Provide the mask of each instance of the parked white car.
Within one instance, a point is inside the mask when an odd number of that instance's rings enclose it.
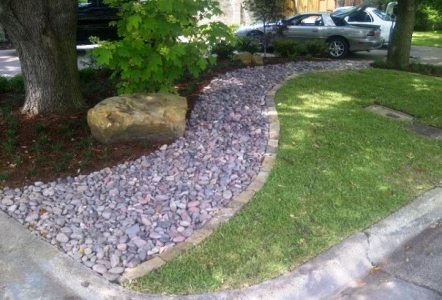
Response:
[[[349,6],[345,7],[341,7],[334,10],[333,14],[349,13],[348,16],[344,18],[348,24],[353,24],[368,25],[366,24],[376,25],[380,26],[381,30],[381,36],[384,40],[384,45],[388,45],[390,40],[390,36],[395,24],[395,16],[391,14],[388,14],[376,8],[368,6],[361,10],[362,9],[357,10],[358,6],[355,7]],[[355,13],[352,14],[348,12],[355,9]],[[391,2],[393,5],[395,3]]]

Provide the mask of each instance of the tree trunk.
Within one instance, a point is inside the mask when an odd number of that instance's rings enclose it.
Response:
[[[77,64],[77,56],[75,44],[76,40],[77,0],[0,0],[0,19],[2,24],[16,47],[20,60],[26,91],[25,102],[21,112],[32,114],[61,114],[79,110],[87,106],[81,94]]]
[[[413,31],[415,16],[416,9],[416,5],[415,0],[398,0],[398,6],[397,21],[394,28],[392,37],[391,42],[389,46],[387,58],[387,62],[392,63],[395,67],[399,67],[404,65],[408,65],[410,56],[411,42]]]

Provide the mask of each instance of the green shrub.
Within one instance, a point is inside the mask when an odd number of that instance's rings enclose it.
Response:
[[[228,26],[228,27],[231,32],[232,33],[233,33],[242,26],[238,24],[231,24],[229,25]]]
[[[24,83],[22,75],[17,75],[15,76],[10,78],[4,77],[0,77],[0,93],[12,92],[17,93],[24,93],[25,91]]]
[[[9,92],[9,83],[7,78],[5,77],[0,77],[0,93],[2,93]]]
[[[301,49],[299,43],[293,40],[287,39],[278,39],[276,40],[275,40],[273,45],[274,47],[274,52],[285,58],[294,58],[302,54],[300,52]]]
[[[196,77],[210,64],[214,64],[217,60],[212,56],[206,56],[210,49],[221,41],[230,42],[233,38],[227,25],[220,22],[201,24],[200,20],[209,19],[222,13],[217,0],[202,0],[198,1],[190,0],[173,1],[167,0],[146,1],[104,0],[112,7],[119,7],[121,19],[111,24],[117,27],[120,40],[112,42],[104,41],[100,42],[100,47],[93,49],[92,54],[98,64],[107,66],[113,71],[112,76],[120,78],[117,84],[118,93],[132,93],[142,91],[152,92],[165,91],[175,91],[175,82],[187,72]]]
[[[1,172],[0,175],[0,182],[4,182],[5,181],[9,178],[9,174],[6,172]]]
[[[231,58],[236,47],[231,43],[230,43],[223,41],[213,46],[212,50],[211,48],[211,53],[216,55],[219,59],[224,59]]]
[[[406,65],[402,65],[399,67],[395,67],[394,64],[387,62],[383,60],[375,60],[372,64],[373,68],[386,69],[393,69],[403,71],[411,72],[428,75],[438,77],[442,77],[442,66],[423,64],[415,62]]]
[[[252,54],[260,51],[261,49],[261,47],[257,40],[250,37],[239,37],[236,44],[236,50],[240,52],[248,52],[252,53]]]
[[[80,84],[85,84],[92,81],[96,76],[97,71],[93,68],[89,67],[81,70],[79,70]]]
[[[305,44],[299,44],[297,48],[298,54],[298,56],[305,56],[309,54],[305,46]]]
[[[414,30],[423,31],[427,31],[434,30],[442,28],[442,15],[439,10],[442,9],[442,4],[436,4],[436,2],[432,3],[432,1],[423,1],[418,5],[415,17],[415,21]]]
[[[16,75],[8,80],[9,86],[9,91],[19,93],[24,93],[25,91],[25,89],[23,77],[22,75]]]
[[[328,45],[322,41],[318,41],[312,40],[313,41],[308,41],[304,44],[305,52],[306,50],[306,55],[310,55],[313,57],[328,57],[329,53]]]

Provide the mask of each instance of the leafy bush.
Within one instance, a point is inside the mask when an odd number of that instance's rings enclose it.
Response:
[[[9,83],[7,79],[8,78],[2,77],[0,77],[0,93],[4,93],[9,91]]]
[[[427,75],[438,77],[442,77],[442,66],[424,64],[413,62],[409,64],[400,66],[401,67],[395,67],[393,63],[387,62],[383,60],[377,60],[372,63],[373,68],[388,69],[392,69],[404,71],[417,73]]]
[[[233,53],[234,52],[236,47],[231,43],[225,42],[226,41],[221,41],[221,42],[213,46],[212,50],[211,48],[211,53],[216,55],[218,59],[219,58],[222,59],[226,59],[232,57]]]
[[[16,75],[8,80],[9,82],[10,91],[19,93],[23,93],[25,92],[25,88],[23,76],[21,75]]]
[[[222,41],[230,42],[233,38],[228,27],[224,23],[214,22],[207,24],[200,24],[199,20],[208,19],[221,13],[218,2],[214,0],[202,0],[198,1],[190,0],[173,1],[167,0],[143,1],[105,0],[106,3],[113,7],[119,7],[121,20],[111,23],[117,26],[120,40],[112,42],[104,41],[100,43],[100,47],[95,48],[92,53],[98,64],[107,66],[113,71],[112,76],[119,76],[120,80],[117,87],[119,93],[131,93],[141,91],[155,92],[160,91],[174,91],[175,82],[187,71],[195,77],[211,63],[215,63],[216,59],[212,56],[207,56],[209,49]]]
[[[426,31],[440,29],[442,28],[442,15],[440,12],[442,6],[441,2],[433,0],[424,0],[418,5],[415,17],[415,23],[414,30]]]
[[[276,40],[275,40],[273,45],[274,47],[274,52],[285,58],[294,58],[300,55],[301,55],[300,47],[299,43],[293,40],[287,39],[278,39]]]
[[[283,57],[292,59],[299,56],[304,56],[309,59],[316,57],[327,57],[329,52],[328,46],[326,43],[319,41],[308,41],[302,44],[300,44],[296,41],[288,39],[279,39],[274,41],[274,52],[278,54]]]
[[[15,76],[10,78],[4,77],[0,77],[0,93],[10,92],[19,93],[24,93],[25,91],[23,76],[21,75],[17,75]]]
[[[304,45],[306,53],[307,56],[307,54],[312,56],[313,57],[326,57],[329,55],[329,51],[328,46],[327,44],[321,41],[317,41],[313,40],[311,41],[307,41]]]
[[[92,81],[95,78],[96,74],[97,71],[93,68],[89,67],[91,68],[84,68],[86,69],[79,70],[80,84],[85,84]]]
[[[229,30],[230,28],[231,33],[233,33],[242,26],[238,24],[231,24],[229,25],[228,26]]]
[[[236,50],[240,52],[248,52],[252,53],[252,54],[260,51],[261,49],[261,47],[257,40],[250,37],[239,37],[236,44]]]

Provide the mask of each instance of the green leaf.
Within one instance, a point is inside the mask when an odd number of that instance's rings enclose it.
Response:
[[[201,70],[203,70],[207,68],[207,60],[203,58],[200,58],[197,63]]]
[[[142,21],[142,19],[140,15],[133,15],[127,18],[127,23],[126,28],[128,32],[130,32],[134,30],[138,29],[139,25]]]
[[[96,60],[98,64],[103,65],[109,65],[110,61],[111,60],[113,56],[113,51],[112,53],[111,49],[103,48],[97,48],[93,50],[92,55],[94,55]]]
[[[117,54],[121,57],[129,57],[131,55],[129,49],[125,47],[118,47],[116,53],[117,51]]]

